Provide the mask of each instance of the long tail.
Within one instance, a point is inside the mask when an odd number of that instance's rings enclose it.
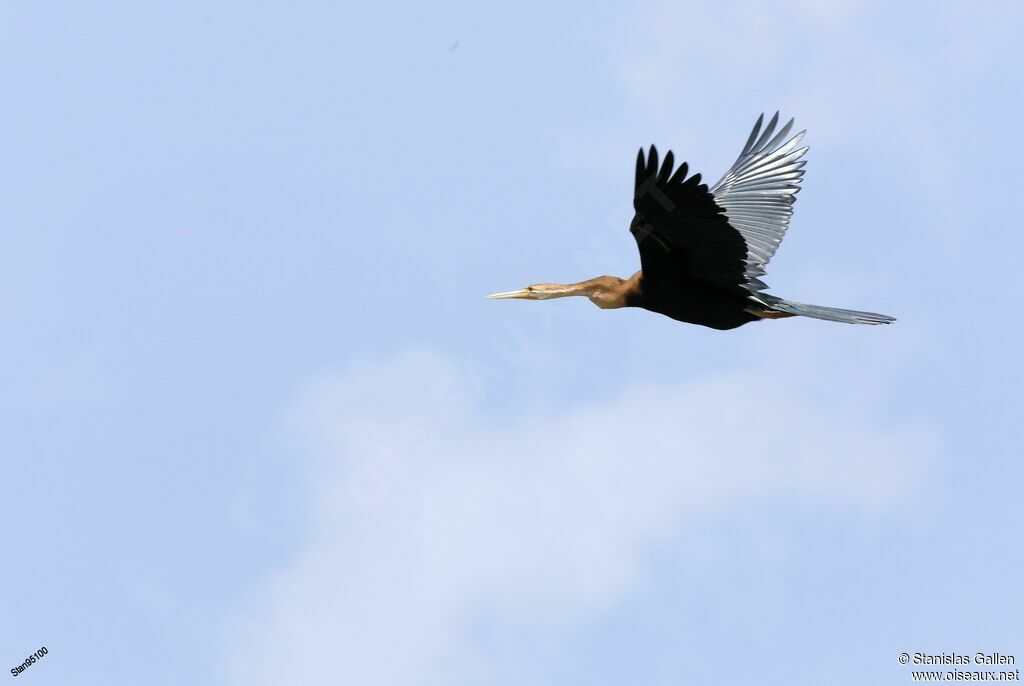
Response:
[[[872,325],[887,324],[894,322],[895,318],[881,314],[813,305],[789,301],[764,294],[758,296],[773,310],[792,315],[804,316],[823,320],[847,323]]]

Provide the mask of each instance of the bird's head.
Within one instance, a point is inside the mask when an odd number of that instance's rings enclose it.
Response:
[[[499,293],[485,296],[490,299],[517,299],[540,300],[569,296],[578,294],[577,290],[565,285],[557,284],[534,284],[518,290],[514,291]]]

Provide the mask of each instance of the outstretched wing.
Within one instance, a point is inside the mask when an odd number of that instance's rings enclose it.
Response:
[[[688,166],[684,163],[674,170],[673,153],[669,151],[659,168],[657,149],[653,145],[645,160],[643,149],[638,153],[634,199],[635,216],[630,229],[638,242],[645,281],[652,280],[669,289],[680,279],[698,280],[723,290],[755,296],[768,286],[760,279],[788,229],[805,162],[802,158],[808,147],[797,148],[804,131],[786,140],[793,123],[792,119],[776,134],[779,116],[777,112],[762,132],[763,115],[759,117],[738,159],[712,189],[701,183],[699,173],[687,178]]]
[[[800,159],[809,147],[796,148],[804,136],[804,130],[786,141],[793,124],[792,119],[775,135],[779,115],[777,111],[762,133],[763,114],[759,117],[739,157],[718,183],[711,190],[715,201],[724,211],[730,225],[742,235],[747,247],[746,266],[744,273],[746,287],[754,294],[767,286],[757,278],[765,274],[765,268],[783,239],[790,220],[806,162]]]
[[[687,178],[688,167],[685,162],[675,169],[672,151],[668,152],[660,167],[656,148],[652,146],[646,158],[641,148],[637,160],[634,205],[636,213],[630,229],[638,243],[645,283],[673,291],[682,280],[698,280],[724,290],[745,294],[748,249],[742,234],[729,225],[724,208],[718,204],[699,174]]]

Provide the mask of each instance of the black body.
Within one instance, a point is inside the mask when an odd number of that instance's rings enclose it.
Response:
[[[648,281],[645,275],[641,280],[640,290],[628,298],[627,305],[641,308],[664,315],[678,321],[700,325],[719,330],[728,330],[761,319],[748,311],[754,303],[744,297],[723,291],[694,279],[679,279],[669,292],[662,286],[654,286],[648,289]]]

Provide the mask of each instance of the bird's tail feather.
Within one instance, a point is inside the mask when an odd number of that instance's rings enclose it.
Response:
[[[812,305],[784,300],[784,299],[772,297],[764,301],[770,308],[777,311],[789,314],[809,317],[823,320],[855,324],[864,324],[869,325],[888,324],[894,322],[895,318],[883,314]]]

